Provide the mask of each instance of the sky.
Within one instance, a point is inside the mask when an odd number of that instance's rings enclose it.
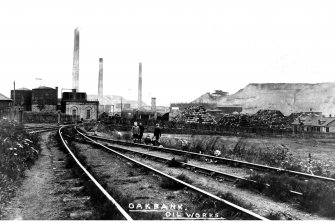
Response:
[[[40,86],[59,87],[59,92],[72,88],[72,74],[74,31],[77,26],[80,31],[79,90],[91,94],[98,94],[99,57],[104,59],[104,95],[120,95],[127,99],[137,100],[138,66],[142,62],[143,88],[143,102],[150,104],[151,97],[156,97],[157,105],[168,105],[172,102],[190,102],[206,92],[222,90],[233,94],[250,83],[308,83],[335,82],[335,1],[259,0],[190,0],[171,0],[167,1],[149,0],[126,0],[62,1],[13,0],[0,2],[0,92],[8,97],[15,81],[17,88],[25,87],[30,89]]]

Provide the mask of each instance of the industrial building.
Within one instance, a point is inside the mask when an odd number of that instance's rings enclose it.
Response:
[[[79,116],[80,120],[96,120],[98,119],[99,105],[99,101],[88,101],[87,98],[87,94],[83,92],[78,92],[74,89],[73,88],[72,92],[64,92],[62,93],[61,106],[61,112],[66,114],[69,115],[75,116]]]
[[[20,106],[23,111],[31,111],[32,109],[32,90],[25,88],[18,88],[20,89],[15,89],[15,93],[14,94],[14,90],[11,90],[11,99],[13,100],[13,104],[15,101],[15,106]],[[14,96],[15,94],[15,99],[14,100]]]
[[[31,90],[33,91],[32,92],[32,111],[36,112],[43,111],[52,112],[56,112],[57,110],[58,96],[58,86],[54,89],[49,87],[42,86]]]
[[[0,94],[0,108],[1,110],[6,109],[7,109],[12,106],[12,99],[8,98],[2,94]]]

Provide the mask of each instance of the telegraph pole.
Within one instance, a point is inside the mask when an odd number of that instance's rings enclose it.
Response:
[[[120,117],[122,117],[122,96],[121,99],[121,108]]]
[[[14,107],[15,109],[15,102],[16,104],[15,97],[15,79],[14,82],[14,90],[13,97]]]

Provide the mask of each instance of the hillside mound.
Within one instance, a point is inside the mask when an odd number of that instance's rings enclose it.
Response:
[[[285,116],[295,112],[310,111],[310,110],[320,112],[327,116],[330,114],[335,114],[335,83],[319,83],[315,84],[299,83],[266,83],[262,84],[252,83],[232,95],[217,97],[211,97],[208,93],[196,99],[194,102],[200,102],[217,103],[218,106],[239,106],[243,107],[243,112],[248,113],[256,113],[259,109],[280,110]]]

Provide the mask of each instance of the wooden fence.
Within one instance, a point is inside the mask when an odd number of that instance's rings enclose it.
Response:
[[[0,118],[5,118],[9,120],[15,120],[21,123],[62,123],[75,122],[79,120],[79,116],[74,116],[61,113],[39,112],[22,111],[22,110],[11,108],[7,108],[9,109],[0,109]]]
[[[293,131],[293,129],[275,129],[260,127],[238,127],[228,126],[213,124],[205,124],[193,123],[189,124],[180,122],[161,121],[149,120],[138,120],[124,119],[119,118],[115,119],[111,119],[107,122],[104,122],[111,127],[121,131],[130,131],[134,121],[141,122],[145,126],[146,132],[153,132],[156,123],[159,123],[163,133],[172,134],[178,134],[201,135],[228,135],[250,137],[269,137],[302,138],[316,138],[331,139],[335,139],[335,133],[309,132],[301,132]]]

